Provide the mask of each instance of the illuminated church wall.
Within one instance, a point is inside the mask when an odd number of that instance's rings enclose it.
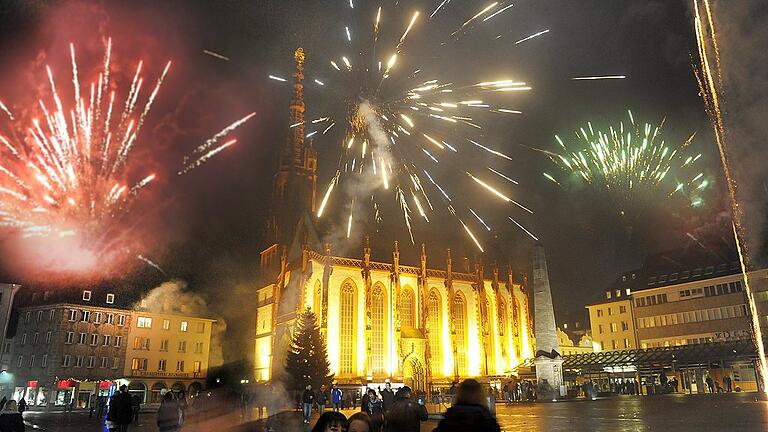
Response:
[[[327,283],[328,291],[324,297],[323,280],[327,272],[325,259],[315,252],[306,262],[304,274],[296,270],[285,273],[285,286],[291,285],[291,278],[300,278],[302,296],[297,309],[310,308],[316,313],[321,330],[325,334],[331,371],[340,383],[359,383],[363,381],[403,380],[416,379],[412,375],[427,374],[432,381],[448,382],[456,377],[481,376],[487,375],[502,375],[532,355],[532,334],[528,317],[528,300],[522,284],[514,284],[510,293],[507,282],[484,278],[481,291],[473,286],[478,275],[452,272],[452,299],[446,283],[446,271],[428,270],[440,276],[419,277],[420,268],[402,266],[398,277],[400,297],[396,298],[397,287],[393,278],[392,264],[375,263],[370,270],[370,305],[366,303],[366,283],[361,268],[362,260],[334,257]],[[259,289],[261,300],[257,318],[256,366],[258,378],[265,380],[272,376],[271,371],[282,364],[273,364],[275,343],[267,329],[275,325],[271,311],[274,305],[266,305],[280,288],[277,283]],[[482,291],[484,297],[488,336],[484,335],[480,297]],[[323,300],[327,301],[323,324]],[[427,361],[427,348],[431,352]],[[451,326],[451,314],[455,322]]]

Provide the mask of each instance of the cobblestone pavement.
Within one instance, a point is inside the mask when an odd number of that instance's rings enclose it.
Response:
[[[507,405],[497,404],[497,418],[503,430],[519,432],[538,431],[580,431],[589,432],[612,431],[673,431],[677,432],[694,431],[768,431],[768,402],[764,400],[757,401],[755,392],[746,394],[706,395],[624,396],[593,401],[582,400],[554,403]],[[42,430],[68,432],[104,431],[103,422],[88,418],[88,413],[75,412],[70,414],[27,412],[24,416],[28,426],[27,430]],[[259,431],[262,423],[257,421],[243,422],[240,411],[208,415],[186,425],[183,432],[234,432]],[[140,415],[139,423],[130,426],[129,432],[156,432],[155,414],[148,412]],[[276,432],[305,430],[298,413],[286,413],[281,416],[283,426]],[[422,431],[431,431],[438,422],[430,421],[423,424]],[[354,411],[345,411],[349,416]]]

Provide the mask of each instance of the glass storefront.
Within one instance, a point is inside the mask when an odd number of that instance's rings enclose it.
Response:
[[[72,402],[73,397],[73,393],[74,387],[70,388],[60,389],[56,392],[55,405],[58,406],[64,406]]]
[[[47,394],[49,390],[45,387],[41,387],[38,389],[37,396],[35,401],[35,405],[39,407],[43,407],[47,405],[48,401],[48,396]]]

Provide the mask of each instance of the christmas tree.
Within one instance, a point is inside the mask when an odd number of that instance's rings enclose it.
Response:
[[[330,366],[327,356],[326,342],[322,339],[316,316],[309,308],[299,314],[287,356],[285,372],[286,372],[287,384],[291,390],[300,391],[310,384],[315,391],[323,384],[331,384],[333,376],[330,372]]]

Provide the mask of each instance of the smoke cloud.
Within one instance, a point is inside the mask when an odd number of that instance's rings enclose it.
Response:
[[[217,320],[212,329],[209,359],[209,367],[220,366],[223,362],[223,338],[227,328],[227,324],[223,317],[209,309],[207,300],[200,294],[188,291],[187,282],[176,279],[165,282],[149,291],[141,300],[134,304],[134,310],[145,310],[153,313],[170,314],[175,314],[187,316],[213,319]]]

